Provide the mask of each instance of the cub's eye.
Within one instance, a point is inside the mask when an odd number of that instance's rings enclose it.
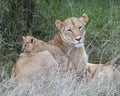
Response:
[[[70,30],[69,28],[68,31],[72,32],[71,28]]]
[[[83,26],[79,26],[79,31],[82,27]]]

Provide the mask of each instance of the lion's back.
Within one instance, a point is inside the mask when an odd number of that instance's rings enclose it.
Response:
[[[57,70],[58,63],[57,62],[53,57],[51,53],[47,51],[42,51],[44,52],[40,52],[34,56],[27,58],[28,57],[18,59],[17,63],[13,66],[13,73],[11,74],[16,74],[16,78],[15,76],[17,82],[23,82],[30,81],[32,78],[40,76],[39,77],[39,78],[43,76],[49,76],[51,71],[49,70]],[[14,73],[15,72],[17,73]]]

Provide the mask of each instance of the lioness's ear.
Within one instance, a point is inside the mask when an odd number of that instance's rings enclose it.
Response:
[[[62,21],[58,20],[56,20],[55,24],[58,29],[60,30],[63,26],[64,25]]]
[[[84,26],[88,21],[88,17],[87,14],[83,13],[83,15],[79,18],[82,23],[83,21]]]

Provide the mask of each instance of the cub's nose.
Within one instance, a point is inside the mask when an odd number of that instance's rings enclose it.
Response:
[[[81,37],[76,37],[76,39],[74,40],[80,41],[81,39]]]

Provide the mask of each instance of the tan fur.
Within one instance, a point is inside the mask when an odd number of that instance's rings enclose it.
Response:
[[[59,31],[48,43],[61,49],[66,55],[65,55],[68,60],[67,64],[72,67],[69,67],[75,69],[76,74],[80,74],[80,73],[84,74],[84,73],[88,74],[86,76],[91,77],[91,78],[99,76],[101,79],[103,75],[105,75],[103,76],[109,76],[109,73],[113,72],[112,73],[111,75],[110,73],[110,77],[112,77],[115,71],[111,71],[115,69],[110,65],[112,67],[101,65],[100,71],[97,69],[99,68],[98,65],[88,63],[88,59],[84,46],[84,42],[85,30],[84,28],[88,20],[88,16],[85,14],[82,15],[82,16],[78,18],[76,17],[72,17],[67,19],[63,22],[57,19],[55,23],[59,30]],[[45,56],[44,54],[44,50],[42,53],[40,52],[36,55],[30,56],[25,58],[21,58],[18,60],[16,64],[13,68],[13,73],[21,74],[20,75],[20,76],[18,75],[19,78],[16,79],[19,81],[30,80],[25,78],[31,78],[33,76],[31,75],[36,75],[36,73],[39,73],[39,69],[36,69],[42,66],[46,67],[44,68],[49,68],[49,62],[51,62],[51,64],[58,65],[56,61],[52,56],[51,54],[49,57],[49,54],[53,52],[52,50],[52,52],[47,49],[49,51]],[[37,44],[33,45],[36,47],[31,47],[32,46],[30,43],[30,45],[31,49],[29,50],[33,50],[33,48],[35,52],[41,51],[41,44]],[[45,70],[42,72],[47,73],[45,72],[49,73],[48,70]],[[28,53],[31,52],[28,50],[23,52]],[[90,72],[88,73],[88,69],[90,69]],[[23,57],[26,55],[24,54],[22,54]],[[98,72],[102,72],[102,75]],[[39,47],[35,45],[40,45]],[[23,50],[25,50],[24,48],[23,46]],[[45,49],[44,47],[43,49]],[[32,54],[34,54],[33,52]],[[81,40],[78,40],[79,39]],[[37,48],[39,49],[36,49]],[[69,65],[70,64],[72,65]],[[24,71],[25,70],[27,71]]]
[[[85,69],[85,75],[89,78],[97,78],[101,80],[107,80],[105,79],[109,80],[107,79],[111,80],[116,78],[117,76],[119,79],[120,74],[119,76],[119,71],[117,70],[118,69],[113,66],[114,65],[106,64],[94,64],[88,63]]]
[[[36,39],[30,36],[24,38],[23,43],[23,47],[21,48],[25,51],[20,56],[24,58],[19,58],[19,59],[15,65],[13,67],[13,72],[12,72],[17,78],[18,81],[22,81],[29,80],[28,78],[29,78],[28,76],[32,77],[32,73],[31,75],[32,72],[34,76],[35,75],[33,70],[37,70],[34,72],[40,72],[35,68],[38,68],[38,64],[40,67],[44,62],[42,64],[42,61],[45,61],[45,60],[38,62],[39,60],[37,59],[40,59],[44,57],[44,54],[40,56],[38,55],[33,55],[43,50],[43,49],[46,50],[48,50],[50,53],[55,54],[51,52],[55,52],[56,55],[56,51],[51,51],[52,47],[51,47],[52,45],[55,46],[59,48],[66,54],[64,60],[69,59],[65,62],[68,64],[73,64],[68,66],[71,68],[74,68],[76,71],[76,73],[81,73],[79,72],[83,71],[85,61],[84,59],[86,55],[83,50],[84,50],[84,38],[85,32],[84,27],[87,22],[88,17],[84,14],[79,18],[74,17],[68,18],[68,19],[64,21],[64,23],[59,20],[56,21],[56,25],[59,29],[60,27],[60,32],[54,37],[58,39],[53,39],[48,43],[51,44],[50,48],[49,45]],[[46,56],[46,60],[47,61],[55,61],[50,59],[53,59],[51,58],[47,58],[50,56]],[[61,40],[61,36],[63,36],[67,37],[67,39],[63,38]],[[79,41],[74,39],[77,39],[80,38],[82,39]],[[44,45],[45,44],[45,46],[48,46],[47,49],[45,49]],[[33,69],[31,69],[33,64],[35,64],[34,65]],[[44,63],[48,65],[48,62]],[[80,53],[83,54],[81,57]],[[49,51],[48,47],[49,48],[51,49]],[[70,29],[70,30],[67,29],[71,28]],[[27,53],[28,57],[26,55]],[[68,37],[70,36],[71,38]],[[28,71],[23,71],[26,70]],[[65,27],[65,31],[64,29]],[[60,51],[59,53],[61,53]],[[79,23],[76,23],[77,22]],[[69,32],[70,31],[72,32]],[[29,39],[26,39],[27,38]],[[53,63],[54,65],[54,62]]]
[[[66,54],[69,59],[69,60],[67,61],[72,62],[72,68],[74,68],[75,69],[77,74],[81,73],[84,69],[87,58],[88,60],[86,52],[82,50],[85,50],[84,45],[85,28],[85,26],[88,21],[88,16],[85,14],[84,14],[78,18],[76,17],[71,17],[67,19],[63,22],[59,20],[56,20],[55,25],[56,23],[56,25],[59,30],[60,31],[56,34],[55,35],[48,43],[54,45],[58,47]],[[69,67],[69,62],[68,65]]]
[[[23,42],[22,49],[24,53],[22,53],[20,54],[20,58],[18,59],[16,64],[13,67],[12,72],[12,76],[17,79],[14,79],[18,82],[22,82],[29,81],[30,77],[33,78],[33,76],[34,76],[38,75],[34,73],[39,73],[39,76],[41,73],[41,76],[48,71],[49,65],[50,67],[49,63],[54,65],[54,64],[58,66],[59,64],[57,63],[61,63],[64,61],[60,61],[63,59],[61,59],[64,54],[65,53],[61,51],[58,47],[54,46],[42,41],[43,40],[39,40],[31,36],[25,36],[27,37],[23,37]],[[43,68],[42,74],[41,71],[37,68]],[[47,51],[49,52],[44,52]]]
[[[88,63],[88,58],[84,47],[84,43],[85,29],[84,29],[86,22],[87,24],[88,18],[86,14],[83,14],[80,18],[72,17],[67,19],[63,22],[59,20],[56,20],[56,23],[55,23],[59,30],[60,31],[56,34],[55,35],[49,42],[51,44],[58,46],[62,51],[66,53],[70,61],[71,63],[72,61],[73,66],[71,67],[74,67],[78,74],[80,73],[84,74],[85,71],[86,76],[91,78],[96,77],[106,80],[105,79],[109,77],[111,78],[114,77],[119,74],[117,69],[111,65],[97,64],[99,65],[95,64]],[[81,38],[80,43],[76,41],[76,38],[80,38],[79,37]],[[88,71],[90,68],[90,72]],[[80,30],[79,28],[80,26]]]
[[[50,52],[55,58],[58,62],[60,58],[60,57],[64,55],[64,53],[60,50],[62,49],[60,49],[56,46],[51,45],[41,40],[39,40],[31,36],[27,36],[23,38],[23,43],[22,50],[23,50],[25,54],[20,54],[20,57],[24,57],[26,53],[27,56],[31,56],[36,54],[37,53],[42,51],[46,51],[46,50]]]
[[[53,71],[57,70],[58,63],[57,62],[52,55],[52,54],[47,51],[42,51],[35,55],[30,57],[20,58],[18,60],[14,66],[13,67],[12,71],[12,75],[17,83],[18,84],[30,82],[33,80],[37,80],[35,79],[36,77],[39,81],[40,78],[42,78],[42,76],[46,76],[44,78],[49,76],[52,71],[49,70],[55,70]]]

